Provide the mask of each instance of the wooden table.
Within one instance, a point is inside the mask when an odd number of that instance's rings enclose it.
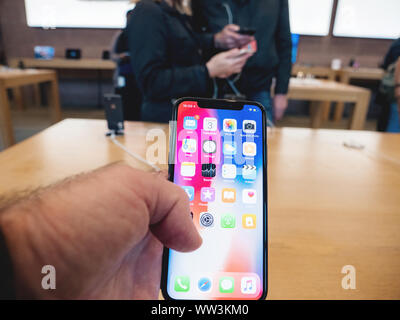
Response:
[[[102,86],[103,72],[113,72],[116,68],[116,64],[113,60],[93,59],[71,59],[57,58],[49,60],[45,60],[30,58],[14,58],[9,60],[12,67],[18,67],[22,63],[25,67],[30,68],[38,68],[53,69],[58,71],[65,70],[76,70],[97,71],[98,98],[98,107],[101,108],[102,104],[103,97]],[[38,96],[40,96],[40,91],[38,85],[34,90],[35,100],[39,100]]]
[[[12,69],[10,70],[0,72],[0,131],[1,131],[5,147],[10,146],[15,143],[10,111],[10,105],[8,100],[7,89],[14,89],[22,86],[43,83],[50,83],[48,90],[49,104],[53,122],[61,121],[61,110],[59,96],[57,75],[54,71],[46,70],[22,70]]]
[[[337,75],[337,71],[334,70],[329,67],[318,66],[314,66],[300,65],[295,64],[292,68],[292,75],[296,77],[298,76],[301,78],[299,74],[305,77],[309,76],[310,75],[313,77],[323,78],[335,81]]]
[[[311,128],[319,128],[324,118],[324,104],[320,104],[320,102],[351,102],[355,103],[349,122],[349,129],[356,130],[361,130],[364,128],[370,97],[370,91],[366,89],[354,86],[343,84],[328,80],[310,79],[302,79],[292,78],[290,82],[288,95],[289,99],[312,101],[312,115]]]
[[[10,60],[10,66],[15,68],[19,66],[21,61],[26,68],[35,68],[58,69],[69,69],[104,70],[115,70],[116,66],[115,62],[110,60],[94,59],[65,59],[57,58],[50,60],[43,60],[31,58],[14,58]]]
[[[400,293],[400,135],[340,130],[285,129],[273,130],[268,136],[269,197],[269,299],[400,299]],[[66,177],[96,168],[122,159],[137,168],[148,169],[125,153],[104,136],[107,123],[99,120],[65,120],[37,135],[5,151],[0,154],[0,195],[48,185]],[[146,135],[149,129],[162,129],[168,138],[166,125],[136,123],[127,123],[125,137],[118,138],[126,147],[142,156],[146,154]],[[353,265],[356,269],[356,290],[344,290],[341,286],[342,277],[341,270],[344,265]],[[366,146],[362,151],[345,148],[342,144],[353,140]]]
[[[338,71],[339,82],[346,84],[350,84],[351,80],[368,80],[381,81],[384,75],[384,70],[380,68],[353,68],[347,67],[349,68],[344,68]],[[344,103],[339,103],[336,107],[334,115],[334,120],[337,122],[341,120],[343,115],[344,107]]]
[[[292,76],[299,78],[306,78],[313,77],[321,78],[333,81],[336,81],[337,71],[329,67],[319,66],[311,66],[294,64],[292,68]],[[322,114],[322,121],[328,121],[331,108],[331,102],[325,102],[321,104],[323,116]]]

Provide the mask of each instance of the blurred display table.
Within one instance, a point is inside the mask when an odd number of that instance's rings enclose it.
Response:
[[[362,88],[327,80],[311,79],[304,79],[292,78],[290,82],[288,95],[289,99],[312,101],[311,119],[311,128],[319,128],[324,119],[324,115],[326,104],[321,104],[321,102],[331,103],[332,102],[350,102],[355,103],[349,122],[349,129],[356,130],[362,130],[364,127],[371,94],[369,90]]]
[[[97,85],[98,95],[97,100],[98,108],[102,108],[103,92],[102,84],[103,78],[103,74],[111,74],[116,68],[116,64],[113,60],[93,59],[69,59],[57,58],[49,60],[43,60],[31,58],[14,58],[10,60],[10,65],[15,68],[20,66],[21,64],[27,68],[38,68],[53,69],[59,71],[70,72],[77,71],[85,71],[96,72]],[[34,90],[35,94],[35,100],[38,100],[39,90],[36,86]]]
[[[48,70],[33,70],[29,69],[25,70],[11,69],[0,69],[0,128],[5,148],[8,147],[15,143],[10,110],[10,105],[7,92],[7,89],[17,89],[23,86],[44,83],[49,83],[48,92],[49,104],[52,116],[52,119],[54,123],[61,120],[61,110],[59,96],[57,75],[54,71]]]
[[[31,58],[12,58],[9,65],[15,68],[19,66],[21,62],[26,68],[35,68],[58,69],[76,69],[99,70],[115,70],[116,66],[114,62],[110,60],[94,59],[65,59],[57,58],[50,60],[43,60]]]
[[[329,67],[318,66],[314,66],[300,65],[295,64],[292,68],[292,75],[300,78],[304,77],[306,78],[311,76],[313,77],[324,78],[335,81],[337,75],[337,71],[334,70]]]
[[[384,75],[384,70],[380,68],[353,68],[347,67],[349,68],[344,68],[338,71],[339,80],[341,83],[348,84],[353,80],[370,80],[381,81]],[[344,103],[339,103],[336,107],[334,115],[334,121],[340,121],[343,116],[344,107]]]
[[[341,130],[285,129],[272,130],[268,137],[269,194],[268,198],[269,216],[268,220],[269,246],[269,299],[400,299],[400,293],[400,172],[400,135]],[[105,120],[65,120],[37,135],[5,151],[0,154],[0,195],[47,186],[69,176],[92,170],[116,161],[124,161],[135,167],[146,170],[150,170],[125,153],[104,136],[107,129]],[[163,139],[168,142],[168,129],[166,125],[130,122],[126,124],[126,136],[117,139],[129,149],[145,158],[147,149],[153,142],[145,143],[149,129],[157,129]],[[345,264],[356,267],[356,290],[344,290],[341,285],[344,275],[340,272]],[[365,145],[363,150],[347,149],[342,143],[352,141]]]

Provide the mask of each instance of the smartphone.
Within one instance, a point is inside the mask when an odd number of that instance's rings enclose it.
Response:
[[[105,106],[105,113],[109,130],[117,134],[122,134],[124,130],[124,115],[123,110],[122,99],[120,95],[112,94],[104,94]]]
[[[254,36],[256,32],[256,30],[252,28],[241,27],[240,30],[237,31],[237,33],[244,35]]]
[[[256,102],[191,98],[185,98],[175,101],[170,139],[170,159],[169,172],[170,180],[184,189],[189,197],[193,221],[203,239],[203,245],[192,253],[182,253],[166,248],[163,255],[163,267],[161,288],[165,299],[197,299],[201,300],[230,299],[256,300],[265,298],[267,294],[267,150],[266,113],[264,107]]]

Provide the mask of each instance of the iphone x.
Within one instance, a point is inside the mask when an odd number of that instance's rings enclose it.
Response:
[[[165,249],[163,259],[162,289],[165,299],[199,299],[203,300],[226,299],[235,299],[250,300],[265,299],[267,292],[267,185],[266,114],[263,106],[255,102],[190,98],[182,98],[175,103],[173,115],[173,124],[170,136],[170,162],[169,171],[170,179],[185,190],[189,199],[193,221],[203,239],[203,245],[192,253],[182,253],[169,249]]]

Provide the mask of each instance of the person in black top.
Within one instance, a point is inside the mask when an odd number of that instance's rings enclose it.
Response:
[[[392,44],[390,48],[385,57],[382,67],[386,70],[389,66],[397,61],[400,56],[400,38],[395,41]]]
[[[171,119],[173,99],[189,96],[212,97],[214,92],[214,78],[225,78],[240,72],[252,53],[244,53],[239,49],[234,49],[215,55],[208,62],[202,58],[230,41],[218,41],[221,39],[234,38],[230,36],[224,37],[224,31],[218,35],[206,35],[198,36],[192,28],[190,17],[183,12],[185,8],[182,0],[170,0],[158,1],[144,0],[137,3],[127,28],[132,67],[136,78],[144,96],[144,101],[142,107],[142,121],[166,122]],[[248,36],[242,36],[233,41],[240,47],[253,39]]]
[[[280,119],[287,107],[287,99],[288,85],[291,73],[291,54],[292,46],[289,17],[288,0],[192,0],[193,19],[196,30],[208,33],[217,33],[227,25],[235,27],[254,29],[257,42],[258,50],[246,65],[240,77],[236,77],[235,85],[239,92],[246,95],[248,99],[258,101],[267,108],[269,119]],[[273,78],[276,78],[274,104],[272,109],[270,101],[270,90]],[[231,89],[224,81],[226,88]]]
[[[114,41],[112,48],[112,59],[117,63],[117,67],[114,78],[115,93],[121,95],[124,113],[124,119],[128,121],[139,121],[141,118],[140,114],[142,101],[142,95],[135,78],[131,65],[128,42],[127,32],[125,28],[123,31],[119,33]],[[127,11],[127,20],[128,22],[134,10]]]
[[[395,68],[395,64],[397,64],[397,69],[394,74],[391,75],[394,77],[394,97],[383,99],[378,100],[382,107],[382,113],[378,121],[378,130],[383,131],[394,133],[400,133],[400,125],[399,106],[398,102],[400,98],[400,79],[398,79],[400,71],[399,72],[400,56],[400,38],[392,43],[384,59],[382,66],[386,71],[390,73],[393,68]]]

